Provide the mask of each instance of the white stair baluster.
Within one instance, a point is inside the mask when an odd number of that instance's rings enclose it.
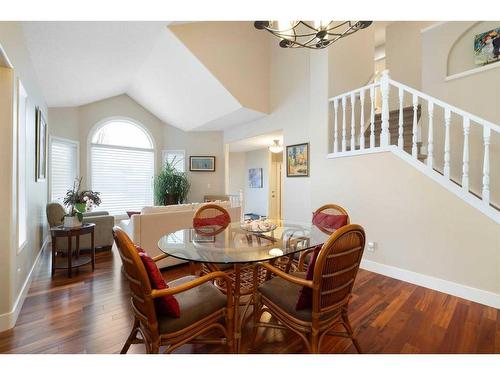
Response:
[[[338,99],[334,99],[334,153],[338,152]]]
[[[433,116],[434,104],[431,100],[428,103],[428,145],[427,166],[432,169],[433,169],[433,162],[434,158],[433,153]]]
[[[490,127],[484,126],[483,129],[484,151],[483,168],[483,176],[482,183],[483,181],[482,197],[483,203],[488,207],[490,203],[490,189],[489,187],[490,183],[490,179],[489,175],[490,171],[489,148],[490,142],[491,131]]]
[[[345,152],[346,150],[346,96],[343,96],[342,99],[342,151]]]
[[[380,84],[382,99],[381,127],[380,144],[383,147],[390,145],[389,118],[389,79],[388,72],[386,69],[382,74],[381,81],[380,79]]]
[[[353,151],[355,150],[355,106],[356,98],[355,93],[351,93],[350,97],[351,107],[351,129],[350,146],[350,150]]]
[[[404,146],[403,129],[403,105],[404,93],[402,88],[400,86],[399,91],[399,109],[398,130],[398,147],[402,150]]]
[[[445,109],[445,133],[444,156],[444,175],[448,180],[450,177],[450,127],[451,113],[450,109],[446,108]]]
[[[417,114],[418,108],[418,99],[417,95],[413,94],[412,100],[413,106],[413,117],[412,138],[412,157],[416,159],[417,157],[418,159],[418,147],[417,143],[418,137],[418,130],[417,126],[418,120]]]
[[[370,117],[370,148],[376,147],[375,146],[375,134],[374,129],[375,107],[375,101],[374,103],[375,97],[375,87],[371,85],[370,90],[370,98],[371,102]]]
[[[462,179],[462,187],[468,194],[469,190],[469,141],[470,123],[470,119],[464,116],[463,121],[464,140],[463,149],[463,156]]]
[[[365,91],[363,88],[360,92],[360,143],[360,149],[363,150],[365,149],[365,145],[364,126],[364,122],[365,124],[364,117],[364,105]]]

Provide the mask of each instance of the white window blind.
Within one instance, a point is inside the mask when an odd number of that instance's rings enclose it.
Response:
[[[183,150],[163,150],[162,154],[163,166],[165,166],[167,162],[171,164],[174,164],[174,168],[178,171],[181,172],[185,172],[185,151]]]
[[[18,82],[18,108],[17,115],[18,124],[17,165],[17,200],[18,222],[18,249],[23,248],[27,240],[27,182],[26,173],[27,169],[26,154],[26,132],[27,104],[28,96],[20,80]]]
[[[50,187],[51,193],[50,195],[51,201],[57,201],[62,203],[67,190],[71,189],[75,180],[79,174],[79,166],[78,143],[72,141],[56,138],[51,138],[50,157]]]
[[[97,145],[92,145],[91,150],[91,172],[92,190],[101,193],[102,204],[98,208],[108,211],[113,215],[121,215],[128,211],[139,211],[145,206],[153,205],[153,184],[154,162],[154,154],[152,150],[148,150],[127,148],[120,148],[115,146]]]

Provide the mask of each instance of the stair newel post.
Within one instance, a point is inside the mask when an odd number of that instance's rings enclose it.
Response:
[[[399,109],[398,130],[398,147],[402,150],[404,146],[403,129],[403,106],[404,92],[402,88],[400,86],[399,91]]]
[[[350,96],[351,108],[351,129],[350,146],[350,150],[353,151],[355,150],[355,108],[356,96],[354,92],[352,92]]]
[[[346,96],[343,96],[342,99],[342,151],[345,152],[346,150]]]
[[[363,150],[365,149],[364,124],[365,120],[364,119],[364,107],[365,91],[363,88],[360,92],[360,149]]]
[[[450,177],[450,129],[451,113],[450,109],[446,108],[445,109],[445,133],[444,156],[444,175],[448,180]]]
[[[390,146],[389,117],[389,81],[388,70],[384,70],[380,81],[380,85],[382,100],[381,127],[381,136],[380,145],[383,147]]]
[[[418,119],[417,115],[418,107],[418,98],[416,94],[413,94],[412,98],[413,110],[413,117],[412,138],[412,157],[416,159],[417,157],[418,159],[418,148],[417,144],[418,138]]]
[[[433,167],[433,162],[434,158],[433,153],[433,118],[434,104],[431,100],[428,103],[428,147],[427,166],[432,169]]]
[[[375,134],[374,130],[375,126],[374,127],[375,109],[375,86],[371,86],[370,89],[370,99],[371,103],[370,116],[370,148],[374,148],[375,146]]]
[[[490,179],[489,175],[490,171],[490,166],[489,149],[491,132],[491,128],[485,125],[483,128],[484,153],[483,166],[483,176],[482,183],[483,181],[482,197],[483,203],[488,207],[490,203],[490,187],[489,189]]]
[[[338,152],[338,99],[334,99],[334,145],[333,149],[334,153]]]
[[[467,192],[469,192],[469,140],[470,124],[470,120],[468,117],[464,117],[463,120],[464,142],[463,147],[463,156],[462,179],[462,188]]]

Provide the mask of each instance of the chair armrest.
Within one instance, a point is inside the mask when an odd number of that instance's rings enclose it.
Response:
[[[153,299],[162,297],[168,295],[174,295],[196,287],[202,284],[218,278],[222,278],[225,279],[227,287],[227,307],[231,308],[233,304],[232,287],[232,283],[230,278],[225,272],[219,271],[215,271],[217,272],[212,272],[205,275],[196,279],[175,287],[170,287],[162,290],[154,289],[151,290],[151,296]]]
[[[93,211],[91,212],[87,212],[83,213],[83,216],[86,217],[103,216],[109,216],[109,212],[107,211]]]
[[[307,255],[315,250],[315,248],[309,248],[311,249],[307,249],[301,252],[300,255],[298,264],[298,268],[297,268],[299,272],[303,272],[304,271],[303,267],[304,268],[305,259]]]
[[[84,223],[93,223],[97,226],[107,226],[111,228],[113,228],[114,224],[114,218],[115,217],[107,215],[109,216],[96,216],[84,217],[83,220]]]
[[[163,253],[159,255],[152,258],[153,261],[156,262],[157,262],[168,257],[169,255]]]
[[[278,276],[292,283],[312,288],[313,284],[312,280],[308,280],[293,276],[267,263],[259,263],[258,266],[260,266],[266,269],[277,276]]]

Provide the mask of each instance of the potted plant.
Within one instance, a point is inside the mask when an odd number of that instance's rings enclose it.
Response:
[[[175,169],[176,160],[175,159],[170,162],[167,161],[161,172],[155,177],[154,186],[154,191],[155,205],[173,205],[185,202],[190,188],[190,184],[187,178],[187,174],[185,172],[181,172]]]
[[[83,219],[83,213],[91,210],[94,205],[98,206],[101,204],[100,193],[89,190],[80,191],[82,177],[75,179],[72,189],[68,190],[63,201],[64,205],[68,208],[68,214],[65,215],[63,219],[64,221],[63,225],[66,227],[76,227],[81,226]]]

